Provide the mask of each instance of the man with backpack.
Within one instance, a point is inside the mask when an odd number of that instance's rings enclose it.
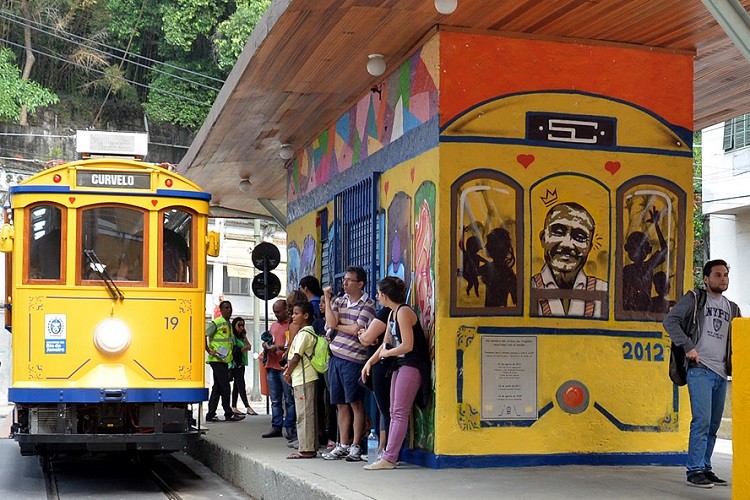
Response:
[[[683,349],[688,360],[687,382],[692,411],[688,449],[687,472],[687,481],[689,485],[702,488],[711,488],[715,485],[725,486],[728,482],[713,474],[711,459],[724,408],[728,376],[731,375],[731,320],[741,315],[737,304],[722,296],[728,287],[728,264],[723,260],[711,260],[703,267],[703,278],[707,288],[693,290],[684,295],[668,314],[663,323],[666,331],[676,346]]]

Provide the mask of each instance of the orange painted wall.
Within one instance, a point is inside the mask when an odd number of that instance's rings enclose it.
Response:
[[[693,82],[692,56],[677,57],[673,54],[637,49],[603,46],[586,46],[578,44],[516,38],[504,38],[442,31],[440,47],[441,72],[440,81],[441,88],[440,117],[442,125],[467,109],[490,98],[520,92],[571,90],[594,93],[626,101],[650,110],[672,124],[692,130],[693,122],[693,105],[692,94],[683,90],[692,88]]]

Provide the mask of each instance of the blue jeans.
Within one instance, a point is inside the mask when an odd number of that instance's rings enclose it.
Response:
[[[283,372],[272,368],[267,368],[267,379],[272,412],[272,427],[277,430],[281,430],[282,426],[288,430],[288,436],[296,436],[296,417],[295,406],[292,387],[283,380]]]
[[[721,421],[725,402],[727,381],[711,370],[699,367],[688,368],[687,377],[687,382],[692,411],[690,430],[687,469],[688,476],[698,472],[712,470],[711,458]]]

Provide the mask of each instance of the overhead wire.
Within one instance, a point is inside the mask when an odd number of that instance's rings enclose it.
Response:
[[[143,56],[139,54],[129,53],[122,49],[93,39],[67,32],[34,20],[27,20],[10,12],[0,9],[0,18],[30,27],[30,28],[56,38],[73,43],[73,40],[78,40],[84,42],[88,42],[86,46],[99,53],[112,57],[120,57],[118,56],[94,47],[91,44],[99,45],[118,53],[160,65],[223,84],[224,80],[200,73],[168,63]],[[157,72],[217,91],[221,90],[219,89],[202,84],[159,69],[154,67],[137,62],[130,59],[125,59],[131,64]],[[67,38],[57,33],[63,33],[69,38]]]
[[[106,76],[124,81],[131,84],[168,95],[172,97],[186,101],[203,106],[211,106],[214,104],[199,101],[183,95],[179,95],[160,88],[138,82],[119,76],[110,74],[98,69],[87,67],[63,57],[48,53],[32,48],[31,51],[45,56],[83,68],[90,71],[106,75]],[[4,42],[23,49],[27,49],[24,46],[0,37],[0,42]]]

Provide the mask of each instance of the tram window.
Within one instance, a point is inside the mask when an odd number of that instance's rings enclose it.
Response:
[[[57,207],[50,205],[40,205],[31,209],[28,216],[29,254],[29,266],[28,273],[29,279],[60,280],[61,260],[62,236],[61,228],[62,218],[62,211]]]
[[[144,274],[144,213],[137,210],[120,207],[98,207],[83,211],[81,219],[81,234],[82,250],[93,250],[98,258],[104,265],[106,271],[113,280],[120,281],[142,281]],[[86,256],[82,254],[82,262],[81,279],[86,280],[100,280],[99,275],[92,268]]]
[[[172,209],[163,213],[162,220],[163,228],[162,265],[163,281],[167,283],[190,283],[192,279],[191,266],[191,249],[190,245],[193,227],[193,216],[189,213],[176,209]]]

